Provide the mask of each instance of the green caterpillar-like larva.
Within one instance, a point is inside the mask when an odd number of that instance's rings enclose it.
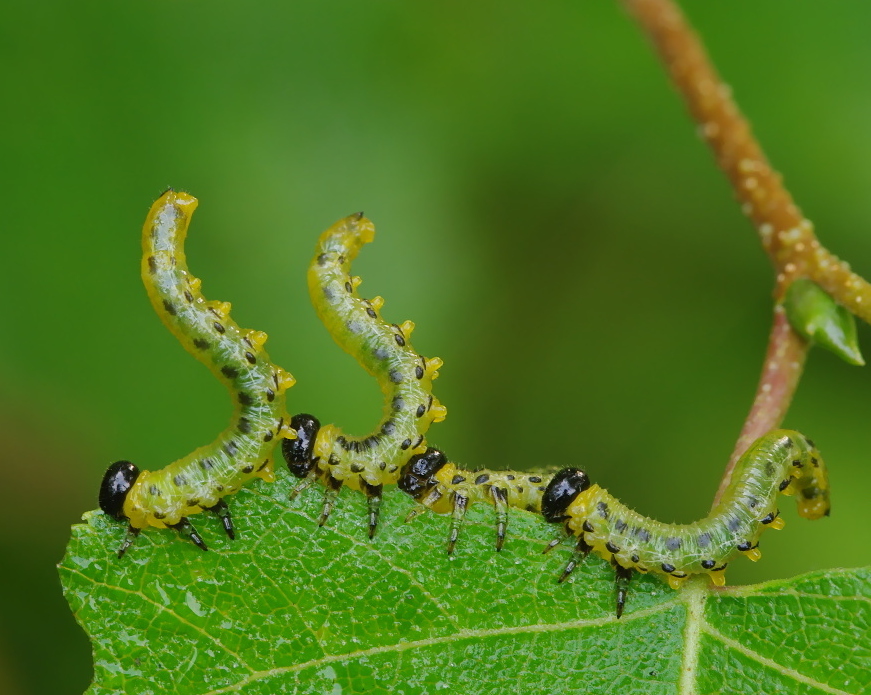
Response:
[[[576,566],[592,551],[611,563],[616,570],[617,592],[617,617],[623,613],[629,580],[633,571],[663,575],[671,587],[677,589],[690,575],[707,573],[715,585],[725,585],[724,573],[730,559],[741,552],[755,562],[762,556],[758,548],[760,535],[765,528],[784,528],[776,502],[778,492],[788,495],[797,493],[798,514],[809,519],[818,519],[830,513],[829,486],[825,465],[813,442],[796,431],[775,430],[755,441],[736,464],[730,483],[720,501],[707,517],[691,524],[668,524],[656,521],[631,510],[598,485],[592,485],[583,470],[570,468],[559,471],[548,484],[541,504],[543,516],[549,522],[564,523],[567,533],[578,537],[574,558],[567,565],[560,579],[564,581]],[[555,541],[544,552],[555,546],[560,541]]]
[[[424,439],[431,423],[444,420],[447,410],[432,396],[432,382],[438,375],[441,359],[423,357],[414,350],[409,340],[414,325],[410,320],[398,325],[385,322],[380,316],[383,298],[363,299],[357,293],[361,278],[350,275],[350,265],[363,245],[373,240],[375,231],[372,223],[359,213],[339,221],[321,235],[308,274],[309,291],[317,313],[337,343],[377,379],[386,399],[385,413],[376,431],[366,436],[352,438],[335,425],[322,426],[312,415],[298,415],[291,421],[303,435],[297,440],[284,442],[283,451],[292,474],[304,479],[294,494],[318,478],[326,487],[322,513],[318,523],[322,526],[330,514],[342,484],[365,493],[369,503],[368,524],[370,538],[376,530],[383,485],[396,484],[402,466],[411,456],[424,450]]]
[[[496,471],[485,469],[474,471],[460,469],[439,450],[429,447],[425,452],[412,457],[402,470],[397,486],[418,501],[421,506],[411,511],[405,521],[410,520],[426,507],[440,514],[451,513],[452,517],[447,547],[447,552],[452,553],[456,544],[465,514],[469,505],[479,501],[494,505],[496,520],[496,551],[501,550],[504,544],[509,507],[540,513],[543,493],[554,474],[507,471]]]
[[[256,476],[270,482],[274,479],[271,451],[280,437],[294,436],[285,414],[285,390],[294,384],[293,376],[271,363],[263,346],[268,336],[260,331],[240,329],[229,315],[230,303],[206,300],[200,292],[201,281],[187,271],[183,245],[192,214],[198,204],[195,197],[169,189],[153,204],[143,227],[142,278],[152,305],[167,327],[190,353],[202,362],[229,388],[236,406],[230,425],[215,441],[157,471],[141,471],[129,461],[118,461],[108,468],[101,485],[99,501],[104,513],[129,523],[127,535],[117,554],[121,557],[144,527],[173,528],[190,538],[201,550],[207,547],[187,517],[206,509],[219,515],[228,536],[234,538],[231,516],[223,497],[238,491],[243,484]]]

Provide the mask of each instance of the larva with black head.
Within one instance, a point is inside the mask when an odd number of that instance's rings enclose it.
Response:
[[[143,528],[175,528],[205,551],[206,545],[187,517],[206,509],[218,515],[229,538],[234,537],[230,512],[222,497],[237,492],[244,483],[256,476],[270,482],[275,478],[271,451],[280,438],[294,436],[285,416],[285,390],[295,383],[292,376],[272,363],[263,347],[267,337],[262,331],[240,329],[229,315],[230,303],[206,300],[200,291],[201,281],[188,272],[183,246],[190,220],[197,205],[196,197],[169,189],[153,204],[143,227],[142,278],[153,307],[167,327],[190,353],[203,363],[229,388],[235,407],[230,426],[211,443],[156,471],[140,470],[129,461],[118,461],[109,467],[102,482],[98,503],[106,514],[129,523],[127,536],[118,552],[120,558]]]
[[[319,478],[326,487],[323,509],[318,524],[323,525],[333,508],[339,490],[344,484],[367,495],[369,506],[368,521],[369,537],[376,531],[383,485],[396,484],[402,466],[411,456],[424,450],[424,439],[431,423],[443,421],[447,411],[432,394],[432,382],[438,375],[442,359],[422,357],[409,343],[414,323],[390,324],[381,318],[382,298],[363,299],[356,292],[362,280],[350,274],[351,264],[363,245],[373,240],[375,231],[372,223],[359,213],[339,221],[321,235],[308,274],[309,291],[317,313],[337,343],[377,379],[385,397],[385,412],[375,432],[359,437],[348,436],[336,425],[321,426],[315,417],[303,414],[293,418],[293,423],[305,433],[305,437],[284,443],[283,452],[291,472],[304,480],[293,494]]]
[[[470,471],[461,469],[439,450],[429,447],[424,453],[413,456],[403,468],[398,483],[399,488],[414,498],[420,506],[412,510],[405,521],[410,520],[426,507],[440,514],[450,513],[452,517],[446,552],[453,553],[467,508],[475,502],[485,502],[495,506],[496,526],[496,551],[501,550],[504,544],[509,507],[540,513],[543,493],[554,474],[547,473],[484,470]]]
[[[557,473],[547,486],[542,503],[542,513],[547,521],[564,524],[567,533],[578,538],[574,556],[560,578],[561,583],[591,551],[613,564],[617,574],[617,617],[623,613],[629,579],[634,571],[663,575],[671,587],[677,589],[692,574],[708,574],[715,585],[724,586],[727,563],[740,552],[756,562],[762,555],[758,548],[761,532],[767,528],[782,529],[784,524],[777,506],[777,494],[797,494],[798,514],[810,520],[829,515],[829,487],[826,467],[813,442],[797,431],[774,430],[754,442],[736,464],[730,483],[720,501],[707,517],[690,524],[667,524],[646,517],[628,508],[599,486],[591,483],[583,470],[568,468]],[[544,552],[560,543],[555,540]]]

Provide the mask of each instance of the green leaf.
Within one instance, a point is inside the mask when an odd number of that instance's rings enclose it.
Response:
[[[871,570],[835,570],[754,586],[713,591],[704,579],[692,580],[677,593],[654,577],[635,577],[623,619],[614,617],[613,571],[593,556],[562,586],[555,581],[569,554],[565,546],[543,556],[540,551],[557,530],[530,513],[514,512],[509,523],[510,538],[501,554],[493,551],[492,508],[472,508],[454,558],[443,553],[448,519],[427,513],[408,525],[401,523],[413,503],[397,490],[385,495],[381,526],[373,542],[366,539],[364,496],[345,490],[326,528],[316,527],[321,491],[310,490],[292,503],[286,499],[291,482],[284,478],[272,486],[258,482],[229,500],[242,538],[232,543],[220,534],[218,520],[204,515],[194,518],[212,551],[204,553],[169,531],[146,530],[121,561],[114,555],[125,528],[97,511],[86,515],[87,524],[77,525],[59,570],[67,598],[94,645],[95,681],[88,693],[264,693],[620,693],[871,693]]]
[[[788,319],[794,330],[806,339],[814,342],[831,351],[850,364],[861,366],[865,364],[859,348],[855,320],[854,316],[814,282],[805,278],[799,278],[790,285],[784,299],[784,306]]]

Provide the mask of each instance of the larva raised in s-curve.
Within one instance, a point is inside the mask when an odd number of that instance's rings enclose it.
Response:
[[[777,506],[777,494],[797,494],[798,514],[809,519],[818,519],[830,513],[829,486],[825,465],[813,442],[797,431],[774,430],[754,442],[736,464],[730,483],[720,501],[707,517],[691,524],[667,524],[646,517],[628,508],[599,486],[591,483],[584,471],[572,468],[562,470],[553,477],[544,494],[541,511],[548,522],[564,523],[567,533],[578,537],[574,558],[569,562],[560,578],[561,583],[591,551],[609,561],[616,570],[618,618],[625,607],[628,582],[634,571],[664,575],[671,587],[677,589],[690,575],[707,573],[717,587],[725,584],[724,572],[731,558],[740,552],[755,561],[760,558],[759,537],[765,528],[782,529],[784,524]],[[545,552],[560,542],[554,540]]]
[[[322,512],[318,524],[323,525],[330,514],[342,484],[365,493],[368,499],[368,530],[370,539],[376,531],[383,486],[396,483],[401,468],[410,457],[424,450],[424,439],[431,423],[443,421],[447,411],[432,394],[432,382],[438,375],[441,359],[423,357],[414,350],[409,340],[414,325],[410,320],[398,325],[387,323],[380,317],[383,298],[362,299],[357,292],[361,279],[350,274],[350,265],[363,245],[373,240],[375,231],[372,223],[359,213],[339,221],[321,235],[308,274],[309,291],[317,313],[337,343],[377,379],[386,399],[385,413],[375,432],[361,437],[348,436],[336,425],[321,426],[317,418],[303,413],[292,418],[293,426],[303,433],[298,440],[285,440],[282,449],[291,472],[304,480],[292,495],[319,478],[326,487]]]
[[[205,551],[204,541],[187,518],[205,509],[219,515],[229,538],[235,538],[230,513],[222,498],[238,491],[243,484],[256,476],[271,482],[274,478],[271,452],[279,438],[293,436],[285,415],[285,390],[294,384],[293,376],[271,363],[263,346],[268,336],[260,331],[240,329],[229,315],[230,303],[206,300],[200,292],[201,281],[188,272],[183,245],[192,214],[198,204],[195,197],[169,189],[153,204],[143,227],[142,277],[151,303],[166,326],[190,353],[206,365],[229,389],[236,407],[230,425],[215,441],[156,471],[140,470],[127,460],[111,464],[100,486],[99,505],[106,514],[129,523],[127,535],[117,554],[121,557],[141,530],[149,526],[176,529]]]
[[[509,507],[517,508],[539,513],[544,492],[553,475],[533,472],[497,471],[483,469],[475,471],[462,470],[448,460],[445,454],[435,448],[428,448],[424,453],[415,455],[403,468],[398,483],[399,488],[417,500],[420,506],[412,510],[405,521],[409,521],[426,507],[440,514],[451,513],[452,517],[447,547],[447,552],[452,553],[456,544],[466,511],[469,505],[477,501],[487,502],[495,506],[496,524],[496,551],[501,550],[504,544]]]

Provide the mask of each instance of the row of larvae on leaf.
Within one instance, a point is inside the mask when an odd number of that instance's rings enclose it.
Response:
[[[356,293],[361,279],[349,275],[350,264],[364,244],[374,239],[374,226],[359,213],[338,222],[321,236],[309,273],[309,285],[316,310],[335,340],[379,380],[389,404],[389,414],[384,417],[376,433],[363,437],[349,437],[333,424],[321,428],[314,417],[302,415],[291,418],[287,415],[285,392],[295,381],[289,373],[272,363],[263,346],[267,337],[264,332],[240,329],[230,316],[230,303],[206,300],[201,291],[201,281],[188,271],[183,244],[198,200],[188,194],[168,189],[152,206],[143,228],[142,278],[153,307],[172,334],[228,388],[235,407],[230,425],[213,442],[156,471],[141,470],[129,461],[116,461],[106,471],[99,491],[99,504],[104,513],[128,524],[127,534],[117,553],[121,558],[144,527],[173,528],[204,550],[208,548],[188,517],[205,510],[218,515],[229,538],[235,537],[231,514],[224,499],[254,477],[274,481],[273,448],[280,441],[291,472],[303,479],[303,486],[320,479],[326,488],[321,524],[328,518],[341,485],[365,492],[369,500],[369,535],[375,534],[383,485],[395,483],[407,459],[425,450],[424,437],[431,423],[445,419],[446,409],[431,395],[432,384],[442,363],[438,358],[427,359],[412,350],[409,340],[414,325],[409,321],[397,326],[379,319],[382,298],[362,299]],[[304,463],[294,452],[309,451]]]
[[[363,299],[356,293],[361,279],[350,275],[350,265],[362,246],[374,238],[374,226],[359,214],[341,220],[321,236],[307,279],[317,313],[337,342],[380,382],[388,410],[374,434],[354,438],[306,413],[287,418],[284,393],[294,379],[270,361],[263,347],[266,335],[257,331],[243,331],[229,318],[229,303],[207,302],[200,292],[200,281],[188,273],[182,245],[197,199],[170,189],[154,204],[144,226],[142,276],[154,308],[181,343],[227,385],[237,406],[231,424],[214,442],[156,472],[141,471],[125,460],[111,465],[101,485],[100,504],[105,513],[130,524],[119,553],[120,557],[144,527],[175,528],[203,549],[207,547],[187,517],[205,509],[218,514],[230,539],[234,534],[229,510],[223,499],[254,477],[273,480],[272,447],[279,441],[291,472],[302,480],[295,493],[319,480],[326,488],[320,525],[327,520],[343,484],[367,495],[369,536],[375,535],[383,486],[394,484],[420,502],[409,518],[424,508],[451,515],[448,552],[453,552],[467,507],[476,502],[490,502],[496,511],[496,550],[503,548],[510,506],[542,514],[547,521],[564,524],[567,535],[577,537],[576,553],[561,577],[561,582],[591,550],[609,561],[616,570],[619,616],[625,603],[626,584],[633,571],[662,574],[675,589],[689,574],[708,573],[720,585],[727,561],[738,552],[758,560],[758,536],[765,527],[783,527],[774,500],[778,492],[800,492],[799,513],[813,519],[828,513],[828,486],[824,464],[812,443],[797,432],[775,431],[756,441],[740,460],[723,501],[707,518],[687,526],[664,524],[638,515],[588,480],[585,472],[572,468],[553,474],[461,469],[438,450],[425,445],[429,424],[443,420],[447,411],[430,393],[442,360],[425,358],[412,350],[409,339],[413,324],[392,325],[380,319],[381,298]],[[834,349],[850,343],[848,315],[813,283],[798,284],[786,303],[791,322],[802,334]],[[833,326],[847,326],[845,340],[829,339]],[[820,314],[839,312],[835,320],[819,321]]]

